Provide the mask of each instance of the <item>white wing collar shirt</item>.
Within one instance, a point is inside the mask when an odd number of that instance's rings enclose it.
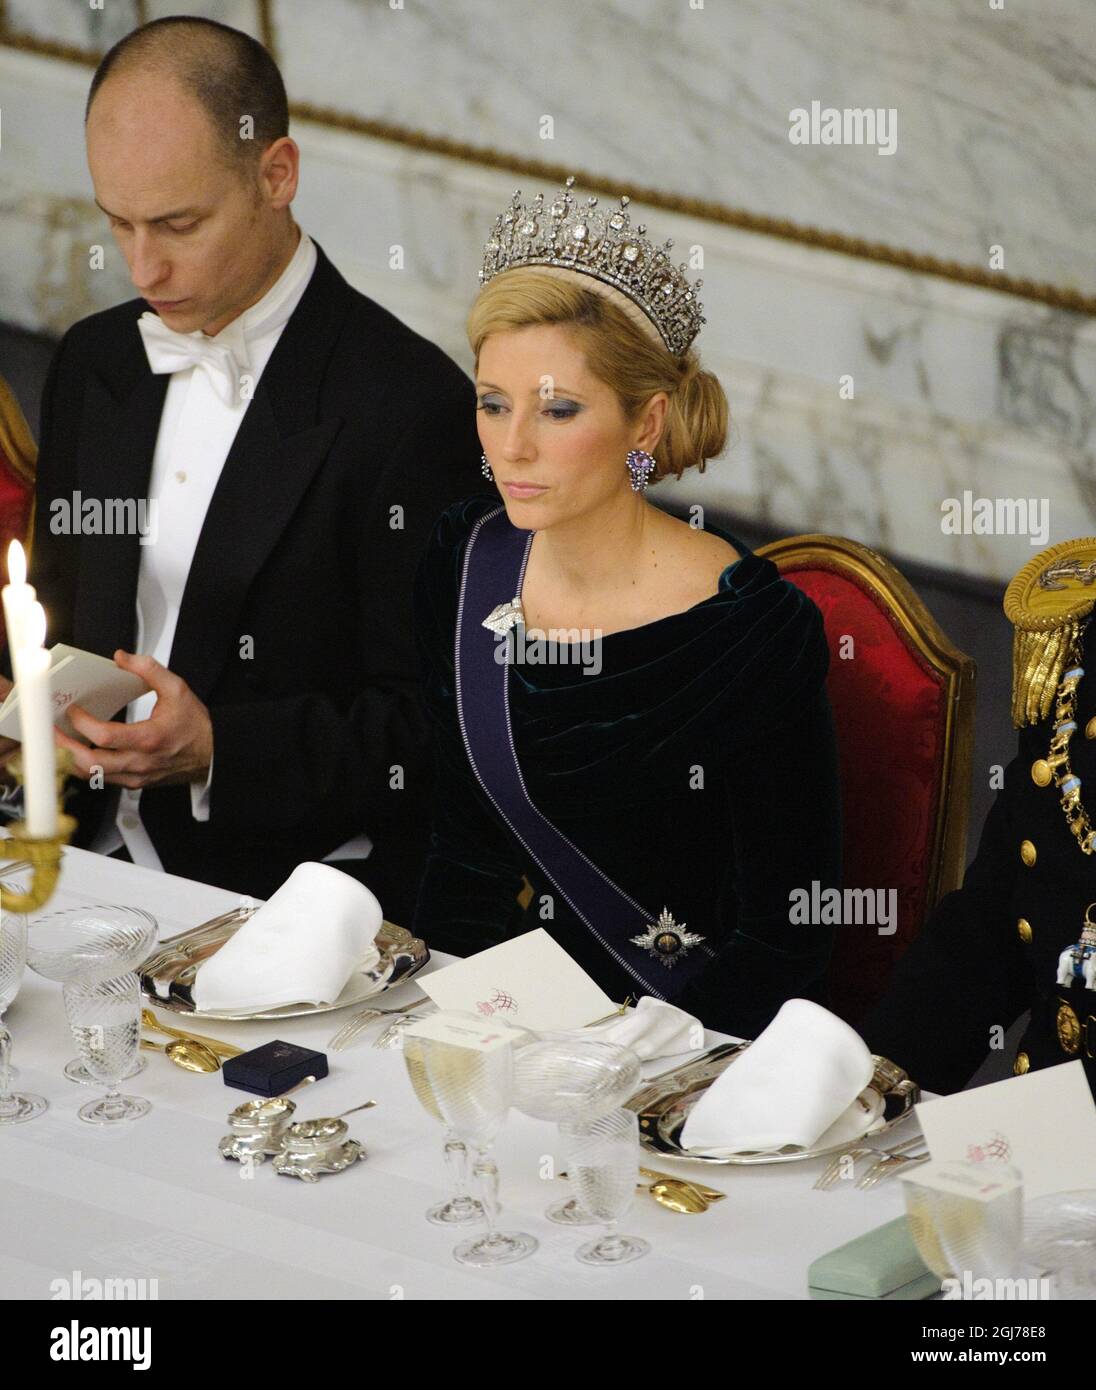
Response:
[[[137,321],[152,372],[170,374],[148,485],[149,513],[155,523],[147,542],[143,536],[137,592],[136,651],[148,653],[167,668],[189,570],[210,502],[244,414],[281,334],[304,293],[317,263],[316,247],[303,231],[294,255],[267,294],[212,338],[199,331],[183,334],[170,329],[150,310]],[[140,816],[140,790],[117,789],[117,812],[104,823],[91,848],[107,855],[124,845],[135,863],[162,870],[163,866]],[[191,785],[191,812],[198,821],[208,820],[213,766],[204,786]],[[364,835],[333,852],[328,858],[366,857],[372,844]],[[130,722],[149,718],[157,697],[151,692],[131,703],[127,712]]]

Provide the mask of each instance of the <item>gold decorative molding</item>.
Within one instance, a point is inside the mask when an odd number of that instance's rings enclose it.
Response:
[[[1083,314],[1096,315],[1096,293],[1009,275],[976,266],[739,208],[620,181],[600,175],[395,124],[305,102],[290,103],[291,117],[522,176],[559,184],[572,172],[583,188],[614,199],[625,193],[636,202],[698,219],[950,281],[961,283]],[[8,22],[4,0],[0,0],[0,45],[94,67],[102,55],[98,52],[13,31]],[[270,0],[257,0],[258,26],[263,43],[277,60],[277,39]]]
[[[260,37],[262,43],[274,60],[280,67],[281,63],[277,41],[276,31],[273,18],[273,0],[257,0]]]

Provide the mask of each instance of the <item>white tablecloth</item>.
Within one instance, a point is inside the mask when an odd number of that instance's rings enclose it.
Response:
[[[60,1069],[74,1051],[63,1013],[60,987],[29,973],[7,1015],[21,1087],[46,1095],[51,1107],[45,1117],[0,1131],[0,1296],[48,1299],[54,1280],[84,1278],[156,1278],[159,1298],[531,1298],[750,1299],[807,1297],[806,1270],[813,1258],[902,1213],[900,1183],[892,1180],[865,1194],[843,1182],[828,1194],[811,1190],[823,1161],[748,1168],[691,1165],[651,1159],[654,1166],[724,1188],[729,1196],[699,1216],[674,1215],[639,1194],[622,1227],[651,1241],[650,1256],[614,1271],[591,1270],[572,1256],[593,1228],[561,1228],[543,1219],[543,1208],[564,1193],[566,1185],[547,1176],[561,1164],[555,1127],[512,1114],[498,1142],[505,1227],[525,1229],[541,1242],[534,1257],[493,1271],[467,1269],[453,1261],[450,1250],[461,1235],[426,1223],[422,1212],[444,1192],[440,1129],[416,1104],[399,1052],[372,1049],[373,1032],[349,1051],[329,1054],[331,1076],[296,1093],[297,1118],[330,1115],[373,1097],[378,1107],[350,1118],[351,1133],[365,1143],[369,1158],[349,1171],[309,1184],[276,1175],[268,1163],[246,1172],[217,1153],[227,1114],[246,1094],[226,1087],[220,1075],[189,1074],[150,1052],[146,1071],[122,1087],[153,1101],[149,1116],[103,1131],[78,1121],[75,1111],[92,1093],[64,1079]],[[141,906],[155,915],[166,937],[233,906],[238,895],[77,850],[67,850],[60,886],[47,911],[86,900]],[[277,1037],[324,1050],[346,1013],[268,1023],[194,1022],[195,1030],[251,1048]],[[386,995],[383,1006],[414,998],[414,983]],[[673,1064],[663,1060],[648,1066],[652,1074]]]

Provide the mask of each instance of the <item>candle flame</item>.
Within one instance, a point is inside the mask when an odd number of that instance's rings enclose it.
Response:
[[[9,545],[7,563],[9,583],[13,585],[25,585],[27,569],[25,553],[19,540],[13,539]]]

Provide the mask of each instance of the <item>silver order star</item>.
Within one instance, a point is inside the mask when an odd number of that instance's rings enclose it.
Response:
[[[524,625],[524,616],[520,598],[516,598],[495,607],[489,615],[483,620],[481,625],[497,634],[502,635],[518,624]]]
[[[656,924],[648,924],[645,932],[630,939],[632,943],[649,951],[667,968],[672,968],[689,949],[703,942],[704,937],[687,931],[685,923],[677,924],[668,909],[664,907]],[[671,953],[666,953],[659,950],[656,944],[659,937],[666,934],[674,936],[679,941],[679,949]]]

